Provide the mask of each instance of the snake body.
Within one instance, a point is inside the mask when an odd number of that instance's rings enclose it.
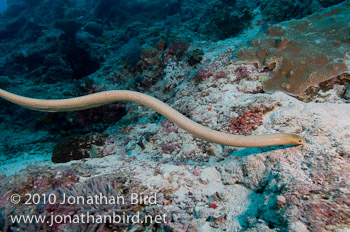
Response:
[[[235,135],[217,131],[211,129],[203,126],[193,121],[161,101],[148,95],[137,92],[124,90],[119,90],[105,91],[84,96],[67,99],[51,100],[29,98],[14,94],[0,88],[0,97],[18,105],[34,110],[50,112],[64,112],[80,110],[96,107],[118,101],[132,101],[151,108],[173,122],[179,127],[185,130],[198,138],[211,142],[224,145],[240,147],[261,147],[279,145],[298,145],[305,144],[305,140],[301,136],[294,134],[289,134],[283,133],[245,136],[241,135]]]

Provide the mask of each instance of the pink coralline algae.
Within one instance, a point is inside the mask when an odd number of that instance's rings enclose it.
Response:
[[[343,4],[333,7],[299,20],[293,20],[281,23],[273,26],[269,25],[267,33],[262,33],[258,36],[250,41],[242,47],[237,54],[238,61],[244,63],[254,63],[258,64],[259,68],[270,67],[275,67],[270,73],[270,78],[263,85],[265,91],[282,91],[295,96],[302,96],[309,87],[317,87],[320,83],[349,71],[346,65],[346,53],[350,48],[349,28],[348,23],[350,20],[350,2],[344,2]]]
[[[232,133],[236,134],[249,135],[262,124],[263,117],[263,113],[257,110],[253,111],[248,111],[244,113],[240,116],[231,120],[230,123],[230,128],[228,129],[232,130]]]
[[[170,59],[177,62],[181,60],[184,56],[187,51],[188,47],[189,46],[187,42],[177,39],[173,39],[169,46],[164,53],[163,57],[164,61],[164,64],[167,64],[169,60]]]
[[[221,78],[225,78],[227,76],[223,69],[224,65],[219,62],[216,62],[209,65],[200,67],[195,76],[196,83],[197,82],[199,82],[208,80],[212,75],[216,81],[217,80]]]

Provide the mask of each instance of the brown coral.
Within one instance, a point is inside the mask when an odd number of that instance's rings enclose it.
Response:
[[[273,91],[282,91],[295,96],[303,95],[309,87],[317,86],[320,83],[349,71],[345,63],[346,57],[345,52],[350,49],[349,28],[348,23],[350,20],[350,2],[345,2],[343,4],[312,15],[300,20],[293,20],[274,26],[269,25],[267,33],[262,33],[252,40],[245,44],[243,49],[238,52],[237,58],[246,63],[257,63],[261,68],[275,66],[275,68],[271,71],[270,78],[264,82],[264,90],[268,92]]]

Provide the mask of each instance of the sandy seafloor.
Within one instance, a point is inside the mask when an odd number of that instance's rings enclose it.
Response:
[[[28,170],[43,170],[51,168],[58,171],[64,166],[74,168],[82,166],[91,170],[91,176],[107,175],[112,173],[123,174],[139,181],[150,192],[158,192],[165,189],[171,193],[172,200],[164,202],[161,207],[173,217],[172,227],[176,231],[281,231],[271,226],[282,220],[286,231],[350,231],[349,221],[350,175],[350,105],[340,97],[344,90],[341,85],[321,94],[313,102],[305,103],[283,93],[253,93],[262,83],[267,74],[261,73],[252,65],[229,64],[224,67],[227,78],[215,79],[211,77],[194,86],[191,79],[186,77],[191,70],[186,68],[186,64],[168,64],[168,73],[163,82],[156,85],[170,85],[172,80],[179,80],[174,89],[167,97],[157,92],[157,86],[153,86],[151,93],[181,112],[189,111],[192,119],[208,127],[222,131],[227,131],[229,119],[237,116],[236,109],[258,108],[270,110],[263,115],[263,123],[251,134],[284,133],[295,133],[304,137],[308,143],[303,146],[258,148],[237,148],[218,145],[199,140],[163,118],[155,122],[152,118],[156,113],[144,107],[134,107],[132,112],[125,117],[138,117],[143,119],[132,122],[121,131],[117,125],[107,129],[108,143],[99,150],[107,153],[106,157],[73,161],[63,164],[53,164],[50,159],[53,144],[41,142],[38,147],[5,161],[0,167],[0,172],[10,179],[12,175],[20,174],[25,177]],[[1,130],[1,136],[15,141],[19,144],[28,143],[35,144],[36,140],[46,136],[45,132],[31,133],[24,128],[20,131]],[[202,43],[206,50],[203,63],[218,58],[224,49],[240,42],[238,38],[212,44]],[[250,80],[237,80],[235,69],[245,66],[250,72]],[[165,154],[162,144],[177,144]],[[152,139],[141,139],[145,132],[152,133]],[[140,139],[144,147],[139,146]]]

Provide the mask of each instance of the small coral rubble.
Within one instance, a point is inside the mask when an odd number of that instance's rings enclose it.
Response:
[[[270,67],[274,67],[270,74],[270,79],[264,82],[264,91],[282,91],[295,96],[303,95],[309,87],[317,86],[320,83],[349,71],[346,62],[346,51],[350,50],[349,28],[348,23],[350,20],[350,2],[342,4],[299,20],[293,20],[273,26],[269,25],[267,33],[262,33],[257,37],[250,41],[237,53],[237,58],[243,62],[250,63],[257,63],[259,68]]]

